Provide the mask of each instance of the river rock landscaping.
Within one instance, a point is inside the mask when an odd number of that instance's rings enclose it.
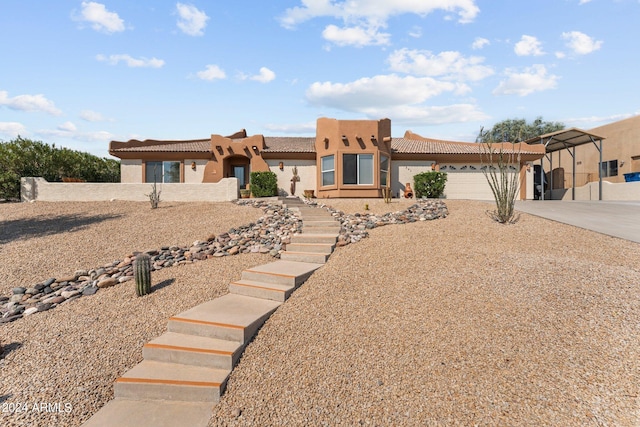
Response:
[[[206,240],[193,242],[192,246],[168,246],[145,251],[151,258],[153,271],[174,266],[184,265],[212,258],[251,253],[267,253],[273,257],[278,258],[293,234],[302,233],[302,222],[294,210],[288,209],[278,202],[253,199],[238,199],[236,204],[263,209],[264,213],[256,222],[230,229],[229,231],[218,235],[210,235]],[[84,296],[94,295],[101,289],[115,286],[133,279],[133,262],[137,253],[126,254],[123,259],[87,270],[78,270],[66,276],[50,278],[29,286],[16,286],[11,289],[12,295],[0,296],[0,323],[8,323],[33,314],[46,311]],[[367,230],[390,224],[400,224],[444,218],[448,213],[446,205],[442,200],[422,199],[402,211],[380,215],[355,213],[347,214],[324,204],[311,200],[307,200],[308,205],[329,210],[341,225],[337,246],[343,246],[357,242],[368,236]]]

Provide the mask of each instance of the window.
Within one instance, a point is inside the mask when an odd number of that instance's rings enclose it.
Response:
[[[321,158],[321,166],[322,182],[322,186],[327,186],[335,184],[335,160],[334,155],[329,155],[331,156],[326,156]]]
[[[617,176],[618,174],[618,160],[612,160],[610,161],[606,161],[601,163],[601,176],[604,177],[608,177]]]
[[[373,154],[343,154],[343,184],[368,185],[373,185]]]
[[[388,177],[389,163],[389,159],[387,156],[381,155],[380,174],[380,184],[383,188],[387,186]]]
[[[180,161],[148,161],[146,164],[146,171],[145,182],[180,183]]]

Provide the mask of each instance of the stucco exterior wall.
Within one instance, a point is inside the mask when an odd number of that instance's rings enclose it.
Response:
[[[316,183],[316,160],[280,159],[266,159],[267,163],[271,171],[276,174],[278,182],[278,189],[279,195],[290,196],[291,184],[291,180],[293,176],[293,168],[297,166],[297,171],[300,181],[296,182],[296,187],[295,196],[302,196],[304,190],[314,190],[317,196]],[[279,162],[283,162],[283,170],[279,169]]]
[[[21,201],[30,201],[34,200],[55,202],[68,201],[103,201],[110,200],[149,201],[148,195],[152,190],[152,184],[144,183],[50,183],[42,178],[21,178]],[[238,198],[238,182],[236,178],[226,178],[217,183],[201,184],[203,183],[191,184],[180,183],[170,184],[158,184],[157,190],[161,192],[161,201],[230,201]]]
[[[184,183],[191,184],[203,183],[204,171],[208,161],[203,159],[184,159]],[[195,161],[195,171],[191,166]]]
[[[432,169],[431,165],[435,161],[428,161],[392,160],[391,163],[391,188],[393,197],[403,196],[406,183],[410,183],[411,187],[414,188],[414,181],[413,177],[418,174],[431,171]]]
[[[142,159],[122,159],[120,167],[121,171],[121,183],[142,183]]]

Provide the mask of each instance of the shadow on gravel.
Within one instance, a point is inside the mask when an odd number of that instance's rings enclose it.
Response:
[[[0,244],[4,244],[21,239],[25,239],[81,230],[91,225],[105,221],[119,218],[123,215],[94,215],[90,216],[72,215],[60,215],[49,218],[22,219],[5,221],[0,221]]]
[[[7,354],[18,349],[22,347],[22,343],[18,342],[10,342],[12,343],[2,345],[2,354],[0,354],[0,358],[4,358]]]
[[[165,287],[172,285],[175,281],[175,280],[173,277],[172,279],[168,279],[161,282],[151,287],[151,292],[154,292]]]
[[[8,394],[6,395],[0,395],[0,403],[2,403],[10,399],[13,395],[12,394]]]

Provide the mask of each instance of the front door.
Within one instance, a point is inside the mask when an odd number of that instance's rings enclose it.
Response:
[[[244,189],[247,183],[246,180],[246,166],[242,165],[233,165],[232,168],[232,177],[236,177],[238,179],[239,187],[239,188]]]

